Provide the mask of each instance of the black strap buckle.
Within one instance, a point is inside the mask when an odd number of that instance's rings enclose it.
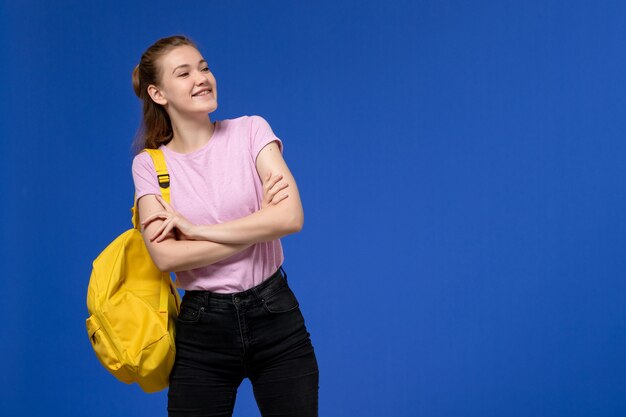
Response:
[[[170,185],[170,181],[169,174],[159,174],[158,176],[157,174],[158,181],[161,188],[168,188]]]

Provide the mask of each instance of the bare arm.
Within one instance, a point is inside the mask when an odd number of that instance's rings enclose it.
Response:
[[[188,270],[212,264],[242,251],[251,246],[251,244],[226,244],[208,241],[176,240],[173,232],[169,232],[164,240],[159,242],[154,241],[149,238],[159,227],[163,221],[157,218],[142,228],[143,239],[154,262],[161,271],[172,272]],[[138,200],[138,207],[140,219],[145,219],[154,213],[162,211],[163,207],[154,195],[145,195]]]
[[[169,223],[149,234],[153,240],[158,242],[166,236],[173,227],[177,227],[188,239],[209,241],[227,244],[254,244],[259,242],[275,240],[286,235],[298,232],[302,229],[304,218],[302,205],[295,180],[284,160],[275,141],[268,144],[259,152],[256,162],[257,171],[264,185],[264,194],[268,194],[268,187],[273,186],[270,173],[275,172],[282,174],[282,183],[275,186],[279,189],[281,185],[288,185],[287,196],[278,204],[267,206],[258,211],[239,219],[218,224],[206,225],[192,225],[168,207],[166,211],[162,211],[152,214],[143,222],[151,222],[159,218],[165,220]]]

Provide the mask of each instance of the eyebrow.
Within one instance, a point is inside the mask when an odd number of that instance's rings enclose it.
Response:
[[[184,67],[190,67],[190,65],[188,64],[182,64],[184,65],[180,65],[174,68],[172,72],[173,73],[178,69]],[[207,61],[203,59],[199,61],[198,64],[199,65],[203,63],[207,63]]]

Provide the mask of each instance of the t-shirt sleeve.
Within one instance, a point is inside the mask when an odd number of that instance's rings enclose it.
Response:
[[[250,116],[251,121],[250,140],[251,152],[255,161],[260,151],[268,144],[273,141],[276,141],[282,155],[283,151],[283,143],[274,133],[268,122],[263,117],[256,115]]]
[[[157,176],[152,159],[147,152],[142,152],[134,157],[132,165],[132,174],[135,187],[136,198],[137,200],[144,195],[153,194],[160,194],[160,188],[159,188]]]

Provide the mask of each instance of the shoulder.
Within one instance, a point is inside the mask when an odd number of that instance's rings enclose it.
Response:
[[[258,125],[265,126],[269,126],[269,124],[265,118],[259,115],[254,114],[252,115],[243,115],[235,118],[223,120],[219,122],[223,124],[236,125],[249,127],[260,126]]]
[[[132,168],[133,172],[144,169],[149,169],[151,172],[154,168],[154,164],[151,158],[147,152],[142,151],[134,156],[132,163]]]
[[[252,125],[250,126],[256,126],[269,127],[269,124],[267,120],[263,117],[259,115],[249,115],[251,116],[247,116],[250,124]]]
[[[268,122],[265,118],[259,115],[251,115],[247,118],[251,136],[262,140],[269,137],[275,137],[274,131]]]
[[[133,165],[139,164],[143,164],[147,162],[152,161],[147,152],[143,151],[142,151],[133,157]]]
[[[252,115],[243,115],[233,119],[229,119],[225,125],[226,129],[239,132],[235,134],[247,137],[248,141],[253,148],[256,148],[259,141],[264,141],[269,138],[277,138],[272,128],[265,118],[260,115],[254,114]]]

